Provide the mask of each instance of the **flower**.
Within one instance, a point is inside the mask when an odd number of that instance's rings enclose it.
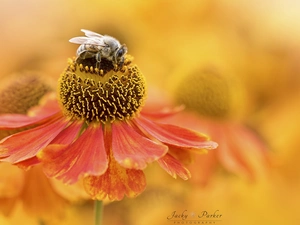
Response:
[[[7,215],[11,214],[14,209],[19,202],[22,202],[23,208],[28,214],[36,216],[40,218],[49,218],[54,215],[58,216],[63,210],[67,206],[68,201],[56,191],[50,179],[45,176],[40,166],[35,167],[28,171],[24,171],[7,163],[2,162],[0,165],[1,171],[6,171],[6,173],[0,173],[0,188],[1,192],[0,197],[0,208],[1,212]],[[43,199],[41,202],[41,198]]]
[[[0,114],[6,114],[10,113],[25,114],[27,113],[28,109],[38,104],[39,100],[48,92],[52,91],[52,87],[40,77],[43,75],[33,72],[21,72],[23,73],[13,74],[9,78],[2,80],[0,91]],[[0,139],[4,138],[4,137],[16,132],[16,130],[5,131],[1,130],[0,133]]]
[[[48,179],[44,174],[41,166],[37,166],[26,172],[5,162],[0,162],[0,210],[4,215],[9,216],[17,211],[17,206],[21,203],[23,208],[27,214],[32,215],[40,219],[48,219],[61,214],[71,200],[74,202],[76,197],[77,198],[83,199],[75,187],[59,187],[58,189],[59,182],[52,179]],[[14,75],[11,76],[10,79],[4,80],[1,85],[0,98],[0,114],[9,113],[15,113],[26,114],[29,108],[38,104],[43,95],[52,90],[51,86],[45,80],[41,79],[41,75],[31,72],[27,72]],[[14,128],[10,130],[0,130],[0,136],[2,138],[24,129],[15,130]],[[73,198],[68,197],[62,192],[66,190],[73,193]],[[39,200],[42,196],[43,201]]]
[[[28,115],[10,114],[0,116],[0,129],[9,129],[34,127],[3,139],[0,144],[0,155],[1,161],[5,161],[25,168],[29,168],[38,164],[42,164],[44,172],[47,176],[56,178],[68,184],[73,184],[82,179],[87,192],[94,199],[101,199],[120,200],[125,196],[134,197],[143,191],[147,185],[143,171],[148,164],[157,161],[160,166],[172,176],[186,179],[190,178],[190,173],[181,161],[182,158],[187,158],[192,150],[201,153],[217,147],[216,143],[208,140],[207,136],[178,126],[152,121],[149,113],[144,115],[141,110],[146,98],[146,86],[144,78],[138,67],[132,63],[132,57],[127,54],[123,66],[117,66],[105,58],[101,59],[100,68],[95,67],[96,63],[94,58],[84,59],[80,61],[71,59],[68,62],[68,66],[59,79],[58,92],[58,98],[52,94],[47,95],[41,105],[29,111]],[[156,116],[164,116],[164,113],[155,112]]]
[[[175,115],[167,121],[206,133],[219,143],[219,147],[204,158],[200,155],[194,158],[195,162],[189,166],[191,171],[197,171],[191,180],[197,183],[203,185],[207,184],[215,171],[221,167],[227,171],[254,180],[264,176],[269,163],[267,147],[260,136],[247,126],[243,120],[243,114],[246,108],[245,103],[246,96],[237,79],[227,76],[227,74],[222,74],[215,69],[208,69],[196,67],[191,67],[184,75],[178,78],[178,83],[173,83],[173,96],[177,104],[184,104],[187,109],[185,112]]]

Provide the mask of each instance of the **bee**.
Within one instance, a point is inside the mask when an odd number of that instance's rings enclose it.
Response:
[[[121,45],[119,41],[113,37],[106,35],[102,35],[89,30],[81,29],[81,31],[85,33],[86,37],[75,37],[70,39],[69,42],[77,44],[81,44],[77,50],[77,57],[76,61],[79,59],[84,59],[91,58],[95,57],[96,61],[96,68],[100,69],[101,58],[104,58],[114,63],[121,67],[123,66],[124,61],[124,57],[127,52],[127,48],[125,44]]]

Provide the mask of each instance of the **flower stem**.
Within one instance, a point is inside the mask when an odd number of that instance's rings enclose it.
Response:
[[[102,225],[103,208],[103,202],[98,200],[95,200],[94,208],[95,218],[95,225]]]

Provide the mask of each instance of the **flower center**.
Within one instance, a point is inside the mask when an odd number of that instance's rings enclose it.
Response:
[[[101,59],[100,68],[95,68],[94,63],[90,61],[78,63],[74,60],[69,60],[67,69],[65,71],[61,76],[59,84],[59,98],[65,114],[73,119],[82,120],[89,122],[94,122],[111,123],[117,120],[131,119],[137,115],[143,106],[146,95],[146,87],[144,78],[137,66],[131,63],[132,57],[126,56],[125,62],[121,69],[105,58]]]
[[[4,81],[3,89],[0,90],[0,113],[2,114],[9,113],[26,114],[29,109],[34,106],[38,105],[40,100],[46,93],[52,90],[48,82],[44,81],[41,75],[30,72],[26,72],[15,76],[12,76],[10,80]]]
[[[183,81],[178,86],[175,92],[175,97],[178,103],[183,104],[188,108],[197,112],[202,115],[217,118],[223,118],[227,117],[231,107],[230,102],[231,98],[228,84],[226,79],[213,71],[207,70],[196,70],[191,73],[185,77]]]

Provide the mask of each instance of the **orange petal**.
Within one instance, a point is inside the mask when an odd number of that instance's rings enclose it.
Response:
[[[66,209],[66,205],[67,201],[60,196],[54,189],[50,181],[44,174],[41,167],[36,166],[31,169],[25,173],[25,182],[20,198],[23,202],[24,210],[32,215],[36,215],[40,218],[49,217],[47,218],[52,218],[59,215]]]
[[[208,137],[204,135],[188,129],[169,124],[163,124],[154,122],[141,117],[136,119],[135,118],[135,123],[146,132],[155,138],[164,143],[184,148],[210,149],[213,149],[217,147],[216,143],[211,141],[207,141]]]
[[[60,116],[62,115],[56,98],[56,94],[50,93],[51,94],[46,94],[42,100],[41,101],[41,105],[34,107],[29,110],[28,115],[18,114],[2,114],[0,117],[0,129],[13,129],[42,124],[46,122],[54,117]]]
[[[89,126],[85,132],[74,142],[70,145],[64,145],[52,144],[43,149],[38,155],[43,164],[44,172],[50,177],[56,177],[61,180],[65,183],[74,183],[78,181],[80,175],[86,174],[93,175],[99,175],[103,174],[106,170],[108,165],[108,161],[106,151],[104,145],[103,131],[101,127],[95,127]]]
[[[166,155],[157,161],[162,168],[173,177],[176,178],[177,176],[177,175],[183,179],[184,180],[190,179],[191,175],[188,169],[184,167],[182,163],[169,154],[166,154]]]
[[[26,115],[20,114],[2,114],[0,117],[0,129],[10,129],[21,128],[29,126],[41,124],[46,121],[52,119],[48,117],[50,116],[36,117],[31,117]]]
[[[0,177],[0,212],[5,215],[7,216],[11,213],[12,213],[15,206],[24,186],[24,171],[23,171],[16,167],[8,163],[1,162],[0,165],[0,172],[1,170]]]
[[[142,192],[143,192],[146,186],[146,181],[144,173],[140,170],[131,169],[127,169],[120,166],[116,161],[112,159],[109,164],[109,167],[105,173],[101,176],[89,176],[84,179],[84,183],[86,191],[94,198],[97,199],[102,200],[106,198],[113,201],[116,200],[122,200],[125,195],[129,197],[135,197]]]
[[[143,169],[147,166],[147,163],[150,163],[156,160],[165,155],[168,150],[167,146],[157,143],[147,138],[142,136],[135,131],[133,127],[132,127],[126,123],[116,123],[112,125],[112,149],[114,157],[119,164],[126,168]]]
[[[2,161],[7,161],[12,163],[16,163],[33,157],[37,154],[38,151],[48,145],[64,128],[68,122],[63,118],[58,117],[42,125],[35,128],[24,131],[10,136],[2,140],[0,144],[0,157]]]
[[[31,167],[40,163],[40,160],[35,156],[33,157],[20,162],[13,164],[15,165],[22,169],[27,170]]]
[[[61,132],[59,135],[54,138],[50,144],[54,144],[67,145],[71,144],[77,137],[79,134],[79,132],[83,124],[83,122],[74,122],[71,124],[66,128],[62,131]]]
[[[174,107],[175,108],[168,107],[164,108],[159,111],[148,112],[150,111],[148,110],[143,110],[141,111],[141,115],[145,116],[145,117],[157,120],[160,120],[167,117],[170,117],[180,112],[185,109],[184,105],[180,105],[182,106]]]

